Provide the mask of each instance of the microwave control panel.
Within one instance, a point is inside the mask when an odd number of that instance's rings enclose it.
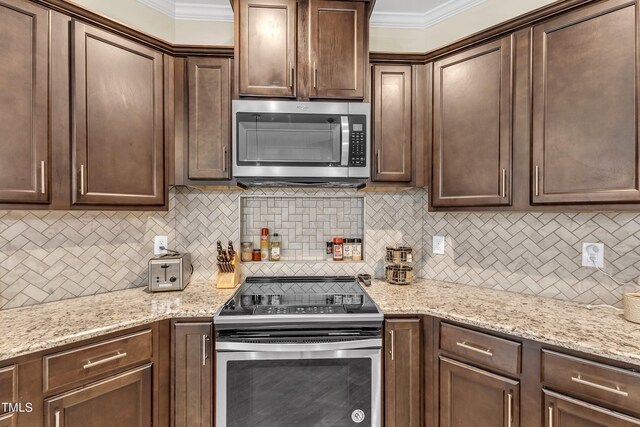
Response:
[[[362,115],[350,115],[350,143],[349,166],[356,167],[366,167],[367,161],[366,161],[368,153],[366,148],[367,144],[366,120],[366,116]]]

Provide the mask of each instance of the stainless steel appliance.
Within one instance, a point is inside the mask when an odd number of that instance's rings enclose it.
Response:
[[[183,290],[189,283],[193,269],[190,254],[178,254],[168,255],[157,258],[152,258],[149,262],[148,266],[149,272],[149,284],[148,288],[150,292],[170,291]]]
[[[239,183],[247,185],[264,185],[284,183],[355,186],[362,185],[370,176],[371,139],[370,124],[370,103],[311,102],[233,100],[233,175]]]
[[[383,315],[364,290],[352,277],[285,277],[263,278],[249,277],[227,303],[215,314],[216,343],[216,427],[241,427],[364,426],[381,427],[381,356]]]

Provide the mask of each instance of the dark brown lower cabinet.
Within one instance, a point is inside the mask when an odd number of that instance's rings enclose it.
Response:
[[[213,377],[212,344],[213,324],[209,322],[192,322],[188,323],[174,323],[173,338],[174,353],[173,357],[174,375],[174,394],[173,398],[174,416],[174,427],[211,427],[213,416]]]
[[[519,382],[449,359],[440,357],[440,399],[439,427],[458,427],[462,426],[485,427],[519,427],[519,413],[520,391]]]
[[[635,427],[640,426],[640,420],[624,415],[575,399],[551,392],[545,391],[545,427]]]
[[[152,423],[152,364],[143,366],[49,399],[45,400],[45,427],[150,427]]]
[[[416,427],[421,426],[422,401],[421,394],[421,323],[420,319],[401,318],[403,319],[389,319],[385,321],[385,427]]]

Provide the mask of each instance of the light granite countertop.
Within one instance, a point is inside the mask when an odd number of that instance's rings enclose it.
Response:
[[[586,306],[569,302],[451,283],[426,280],[418,280],[409,286],[393,286],[377,280],[366,291],[386,314],[425,314],[570,349],[640,366],[640,325],[625,321],[619,311],[603,308],[589,310]],[[168,318],[209,317],[227,300],[234,290],[221,290],[206,282],[193,282],[182,292],[159,293],[151,294],[139,288],[8,310],[0,310],[0,361],[40,351]]]

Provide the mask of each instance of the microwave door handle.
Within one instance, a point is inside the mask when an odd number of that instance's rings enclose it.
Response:
[[[349,120],[349,116],[341,116],[341,166],[349,166],[349,145],[350,141]]]

